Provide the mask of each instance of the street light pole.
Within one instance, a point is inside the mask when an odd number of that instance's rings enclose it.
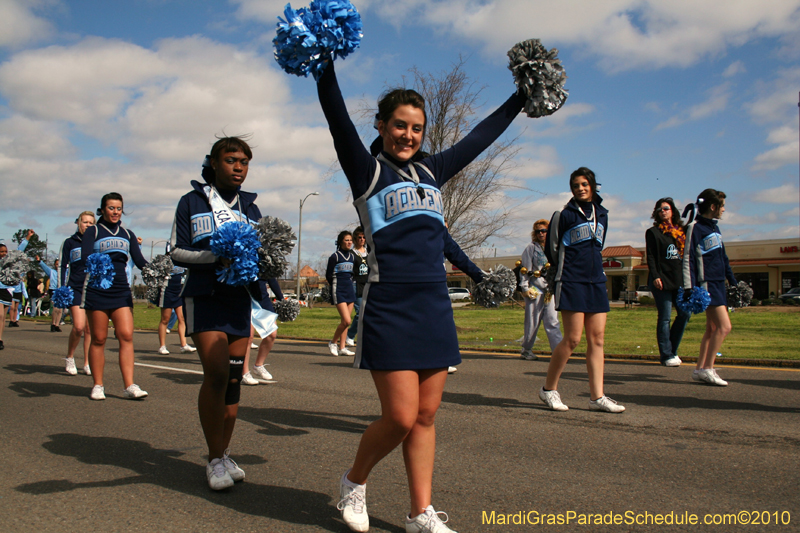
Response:
[[[298,256],[297,260],[296,281],[296,296],[299,302],[300,296],[300,280],[301,258],[301,250],[302,228],[302,210],[304,202],[312,195],[319,195],[319,192],[308,193],[300,202],[299,209],[298,240],[297,249]]]
[[[167,243],[170,241],[166,240],[158,240],[156,241],[152,241],[151,244],[150,260],[152,261],[153,257],[153,250],[154,244],[164,242],[162,243]]]

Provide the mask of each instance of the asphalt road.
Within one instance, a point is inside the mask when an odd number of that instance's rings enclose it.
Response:
[[[467,352],[457,374],[449,377],[437,421],[438,440],[433,504],[448,514],[455,531],[800,531],[800,372],[781,369],[718,367],[729,387],[718,388],[690,381],[691,367],[669,368],[642,362],[606,362],[606,393],[628,407],[623,415],[590,412],[584,360],[570,361],[559,387],[569,412],[546,411],[536,394],[544,379],[547,361],[529,362],[505,355]],[[352,369],[352,358],[331,358],[322,342],[278,341],[268,362],[276,383],[244,388],[231,454],[246,471],[247,479],[226,492],[211,492],[205,483],[205,448],[196,410],[197,391],[202,378],[196,354],[160,356],[155,332],[136,332],[136,382],[151,394],[145,401],[124,400],[113,339],[107,348],[106,402],[90,402],[91,377],[66,375],[63,364],[68,333],[49,333],[47,325],[21,322],[22,328],[4,330],[5,350],[0,353],[0,433],[4,449],[0,457],[0,531],[174,531],[347,532],[336,509],[339,476],[351,464],[361,433],[380,411],[369,373]],[[372,531],[401,532],[409,498],[399,449],[377,466],[370,479],[367,492]],[[657,525],[656,514],[674,523],[697,517],[699,525]],[[546,513],[570,524],[535,524]],[[623,523],[581,525],[580,521],[618,521]],[[729,525],[736,513],[736,520],[747,519],[751,525]],[[727,525],[704,525],[702,520],[727,521]],[[172,334],[170,348],[177,352],[177,336]]]

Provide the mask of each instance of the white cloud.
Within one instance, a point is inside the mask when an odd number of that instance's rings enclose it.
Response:
[[[705,58],[723,54],[727,49],[764,36],[782,36],[796,33],[800,17],[800,3],[796,0],[771,1],[768,8],[750,0],[715,1],[673,0],[577,0],[559,3],[542,0],[470,0],[418,1],[411,2],[388,2],[375,9],[377,14],[393,24],[403,21],[422,22],[469,40],[484,43],[486,53],[493,56],[504,53],[512,43],[535,36],[541,38],[545,46],[574,45],[589,55],[598,57],[604,69],[618,71],[639,68],[684,67],[692,65]]]
[[[775,204],[779,204],[796,203],[800,192],[797,185],[791,183],[787,183],[778,187],[763,190],[756,193],[752,198],[754,201]]]
[[[520,180],[549,178],[563,173],[564,167],[558,155],[556,148],[548,145],[538,146],[527,144],[520,146],[520,150],[514,161],[516,165],[511,173],[515,177]]]
[[[0,47],[14,47],[41,40],[51,35],[53,31],[51,24],[43,18],[36,15],[34,11],[40,11],[44,8],[51,8],[61,3],[56,0],[0,0]]]
[[[727,78],[728,77],[732,77],[738,74],[745,73],[746,69],[744,63],[740,60],[734,62],[726,68],[722,75]]]
[[[796,119],[797,105],[797,87],[800,82],[800,68],[780,70],[775,80],[757,83],[757,97],[745,106],[754,122],[758,124],[769,124],[770,128],[767,134],[766,142],[771,145],[778,145],[773,148],[757,155],[751,168],[754,171],[774,170],[783,166],[797,163],[798,143],[798,128]]]
[[[680,113],[657,125],[655,131],[679,126],[685,123],[703,119],[721,112],[725,110],[730,96],[730,84],[726,82],[707,91],[708,97],[704,102],[692,106]]]

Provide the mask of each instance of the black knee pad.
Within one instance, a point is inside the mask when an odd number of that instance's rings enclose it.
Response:
[[[229,380],[226,391],[225,398],[225,405],[234,405],[239,403],[240,399],[241,383],[243,376],[244,358],[238,358],[231,357],[230,360]]]

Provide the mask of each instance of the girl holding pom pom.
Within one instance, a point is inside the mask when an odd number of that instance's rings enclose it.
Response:
[[[397,446],[402,444],[411,498],[409,513],[405,519],[406,531],[417,532],[426,527],[442,532],[449,531],[431,504],[435,445],[435,417],[440,404],[449,366],[462,362],[442,263],[445,229],[440,188],[498,138],[520,112],[526,99],[516,93],[452,148],[435,155],[420,155],[426,124],[425,101],[415,90],[396,89],[383,95],[378,105],[378,126],[383,150],[374,158],[363,145],[347,110],[335,76],[333,61],[328,63],[318,82],[318,94],[341,166],[350,185],[369,249],[369,279],[363,293],[355,367],[370,370],[381,404],[382,415],[363,434],[351,469],[341,475],[339,510],[351,531],[368,531],[369,523],[366,505],[366,481],[372,469]]]
[[[83,370],[86,375],[91,375],[91,368],[89,362],[89,353],[91,342],[91,335],[85,311],[81,306],[85,276],[85,259],[82,255],[82,239],[86,229],[95,224],[95,214],[90,211],[83,211],[76,220],[77,230],[73,235],[65,240],[61,249],[61,286],[69,286],[73,292],[73,299],[69,308],[73,323],[68,342],[68,353],[65,360],[67,372],[71,375],[76,375],[77,371],[74,358],[74,353],[82,337],[84,338],[84,361]]]
[[[696,202],[698,213],[696,220],[687,227],[686,248],[684,255],[684,276],[689,271],[689,279],[684,280],[685,289],[692,287],[700,287],[707,290],[710,300],[706,311],[706,328],[700,344],[700,354],[691,379],[719,386],[726,386],[727,382],[721,379],[714,368],[714,362],[724,340],[732,328],[726,307],[727,303],[725,280],[732,286],[736,286],[737,282],[729,263],[719,228],[715,219],[720,219],[725,210],[725,192],[707,188],[698,197]]]
[[[247,143],[239,137],[223,137],[216,142],[203,163],[202,181],[191,181],[193,190],[182,197],[177,206],[171,239],[173,263],[188,269],[183,295],[187,333],[192,337],[203,367],[204,375],[198,398],[198,412],[208,448],[207,480],[211,489],[220,490],[233,486],[234,482],[244,479],[245,473],[229,456],[229,448],[237,416],[245,357],[250,347],[251,315],[251,297],[257,301],[261,299],[261,290],[254,274],[251,281],[238,279],[231,275],[233,263],[257,259],[258,239],[253,250],[244,250],[245,258],[221,257],[212,252],[214,237],[229,233],[227,225],[254,223],[262,217],[255,203],[256,194],[242,191],[241,187],[247,176],[252,153]]]
[[[89,359],[94,384],[89,398],[96,400],[105,400],[103,379],[105,362],[104,349],[107,338],[109,319],[113,323],[119,344],[119,364],[124,384],[123,397],[129,399],[143,399],[148,393],[134,383],[134,365],[132,295],[126,269],[129,259],[133,259],[137,267],[142,268],[148,263],[142,254],[136,235],[122,226],[123,198],[119,193],[111,192],[102,197],[101,206],[97,211],[99,218],[96,225],[90,226],[85,230],[81,243],[81,257],[88,262],[92,254],[107,255],[113,267],[112,278],[109,287],[104,288],[91,282],[91,275],[85,265],[86,272],[81,306],[87,311],[91,340]]]
[[[569,183],[573,197],[562,211],[555,213],[548,227],[545,243],[545,253],[548,260],[556,269],[554,297],[556,310],[561,311],[564,336],[553,351],[544,385],[539,393],[540,399],[552,410],[565,411],[569,408],[562,403],[557,388],[561,374],[585,330],[587,343],[586,362],[589,379],[590,396],[589,409],[614,413],[624,412],[625,408],[604,395],[604,334],[609,305],[606,287],[606,278],[602,265],[602,252],[608,228],[608,211],[602,205],[602,199],[597,193],[597,185],[594,171],[581,166],[571,174]]]

